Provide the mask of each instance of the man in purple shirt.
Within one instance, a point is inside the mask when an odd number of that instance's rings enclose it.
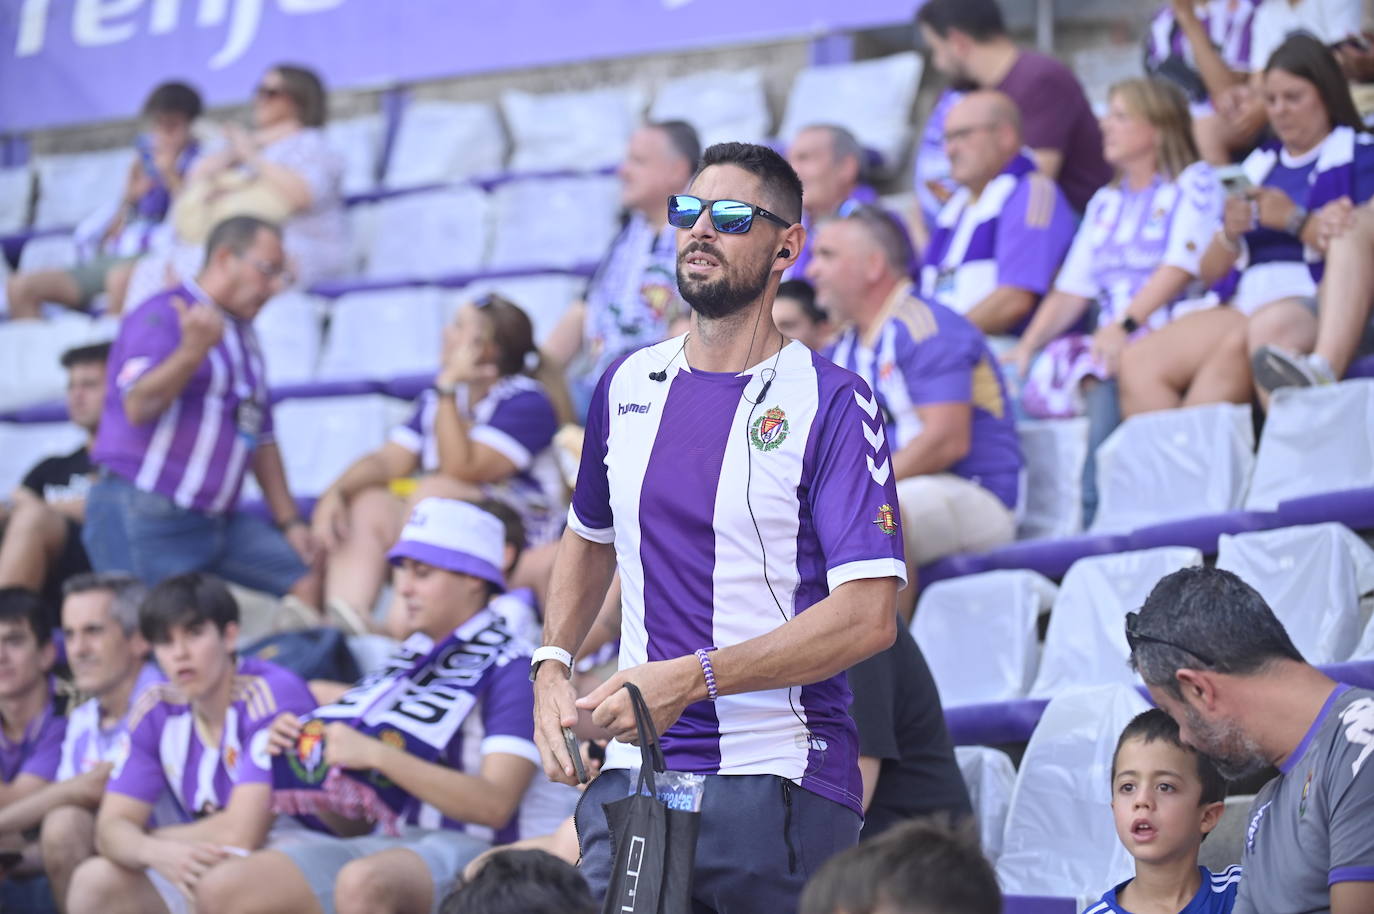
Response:
[[[130,748],[113,770],[96,819],[96,843],[102,854],[79,865],[72,878],[66,905],[71,914],[177,914],[186,910],[199,880],[223,859],[262,847],[272,826],[270,761],[266,752],[269,724],[281,712],[305,713],[316,705],[305,683],[290,671],[257,658],[237,658],[238,608],[226,585],[207,574],[191,573],[170,578],[152,590],[140,611],[140,629],[170,681],[148,688],[129,714]],[[148,829],[153,806],[168,789],[189,823]]]
[[[1111,178],[1111,170],[1103,156],[1103,142],[1097,120],[1075,75],[1063,63],[1035,52],[1021,51],[1008,37],[997,0],[929,0],[917,11],[916,22],[923,42],[932,52],[934,66],[964,88],[998,89],[1012,99],[1020,110],[1025,142],[1031,148],[1040,170],[1058,181],[1075,210],[1081,213],[1094,192]]]
[[[872,203],[878,199],[873,188],[861,182],[865,157],[864,149],[852,133],[842,126],[819,124],[805,127],[799,131],[787,150],[786,159],[803,183],[803,212],[801,225],[811,234],[817,222],[863,203]],[[811,237],[809,233],[795,262],[784,278],[803,278],[809,260]]]
[[[125,573],[86,573],[67,581],[62,611],[65,645],[76,688],[90,699],[70,711],[55,780],[26,797],[0,809],[0,835],[20,835],[41,826],[42,867],[51,883],[52,896],[61,907],[75,867],[94,854],[94,819],[112,766],[120,764],[130,749],[127,722],[129,707],[147,687],[164,679],[155,666],[148,662],[148,646],[138,630],[138,609],[147,591],[140,581]]]
[[[954,552],[979,551],[1010,541],[1014,536],[1022,457],[1008,399],[997,367],[982,333],[954,310],[916,298],[902,266],[910,259],[902,231],[889,214],[874,207],[860,207],[848,216],[822,225],[808,274],[817,287],[818,302],[840,318],[852,322],[826,354],[870,383],[884,411],[905,538],[908,579],[924,564]],[[897,608],[909,619],[914,607],[914,588],[909,588]]]
[[[131,571],[151,586],[174,574],[209,570],[242,585],[279,596],[290,593],[311,607],[319,604],[319,577],[310,568],[316,544],[289,492],[275,440],[262,354],[251,322],[286,277],[280,229],[255,217],[237,216],[219,223],[208,238],[205,268],[195,280],[149,299],[124,319],[111,352],[105,405],[92,457],[103,473],[88,497],[83,538],[95,569]],[[278,528],[235,509],[244,473],[252,468]]]

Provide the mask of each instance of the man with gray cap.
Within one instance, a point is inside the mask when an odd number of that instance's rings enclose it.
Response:
[[[1213,759],[1221,773],[1232,780],[1275,766],[1280,774],[1263,787],[1252,804],[1243,857],[1244,874],[1233,910],[1238,914],[1292,914],[1297,911],[1348,914],[1374,912],[1374,691],[1335,682],[1305,661],[1264,599],[1232,572],[1196,566],[1167,575],[1155,587],[1139,612],[1126,614],[1126,634],[1133,666],[1139,671],[1156,703],[1178,722],[1182,740]]]
[[[467,502],[429,497],[416,505],[388,559],[396,568],[395,584],[411,634],[386,663],[334,702],[302,718],[284,714],[274,722],[270,752],[276,756],[274,805],[279,811],[314,812],[333,824],[341,817],[378,824],[374,833],[352,839],[319,834],[219,866],[202,881],[196,900],[202,914],[225,912],[431,912],[467,862],[491,845],[550,829],[571,811],[567,804],[540,822],[529,821],[522,801],[540,758],[533,742],[533,692],[528,677],[528,649],[487,605],[502,590],[503,526],[494,516]],[[282,784],[287,770],[294,772],[295,785]]]

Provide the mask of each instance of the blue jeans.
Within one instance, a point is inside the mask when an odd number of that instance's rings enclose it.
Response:
[[[1093,384],[1084,394],[1085,413],[1089,421],[1087,452],[1082,477],[1082,493],[1083,525],[1085,530],[1092,524],[1098,506],[1097,471],[1095,456],[1097,449],[1121,423],[1118,383],[1115,378]]]
[[[282,596],[310,571],[277,528],[256,517],[239,512],[211,515],[180,507],[163,495],[144,491],[120,477],[106,473],[88,492],[82,537],[93,568],[99,571],[123,570],[135,575],[151,587],[170,576],[193,571],[207,571],[242,586]]]
[[[752,914],[795,911],[806,882],[830,856],[857,844],[862,820],[853,810],[772,775],[707,775],[693,874],[693,910],[699,914]],[[605,897],[614,856],[603,805],[629,795],[632,784],[627,770],[605,771],[588,786],[575,815],[582,856],[580,868],[598,902]]]

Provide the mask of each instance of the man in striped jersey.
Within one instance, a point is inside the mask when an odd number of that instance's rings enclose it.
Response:
[[[919,566],[951,553],[988,549],[1013,539],[1021,464],[1019,443],[1002,379],[982,334],[966,318],[939,304],[925,302],[914,295],[905,270],[909,249],[903,234],[887,212],[865,206],[821,226],[809,271],[821,305],[851,324],[827,353],[835,362],[856,372],[874,388],[894,450],[892,464],[905,534],[908,581]],[[899,606],[908,619],[915,602],[912,588]]]
[[[275,440],[263,360],[252,322],[267,300],[281,288],[286,272],[280,229],[257,218],[242,216],[225,219],[209,235],[205,270],[194,280],[147,300],[124,319],[110,356],[105,406],[92,457],[102,475],[88,496],[83,538],[95,569],[131,571],[151,587],[170,575],[207,570],[239,584],[280,596],[290,592],[312,607],[319,604],[319,578],[309,568],[316,546],[291,497]],[[274,516],[277,529],[235,508],[244,475],[251,468]]]
[[[787,162],[765,147],[726,142],[709,148],[689,193],[669,198],[669,222],[678,228],[678,288],[697,314],[690,334],[633,352],[605,372],[593,397],[574,499],[553,574],[542,647],[533,654],[537,739],[549,777],[571,782],[574,770],[561,733],[585,710],[613,735],[602,774],[588,787],[576,816],[585,873],[595,895],[607,892],[614,854],[602,804],[628,795],[640,755],[626,681],[637,684],[652,714],[669,768],[705,777],[692,899],[697,911],[740,912],[792,910],[807,877],[830,855],[857,842],[863,797],[844,669],[893,643],[895,594],[904,573],[890,462],[867,383],[778,334],[770,318],[778,281],[802,248],[801,183]],[[595,618],[617,566],[623,590],[619,673],[578,701],[569,678],[572,660]]]

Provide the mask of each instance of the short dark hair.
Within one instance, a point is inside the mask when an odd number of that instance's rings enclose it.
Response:
[[[189,121],[195,121],[203,111],[202,98],[194,88],[184,82],[170,81],[159,85],[153,90],[145,101],[141,111],[141,116],[147,118],[162,114],[170,114],[181,115]]]
[[[1349,85],[1335,57],[1323,42],[1303,31],[1291,35],[1273,51],[1265,67],[1265,73],[1278,69],[1311,83],[1318,93],[1332,128],[1346,126],[1361,132],[1365,127],[1350,92]]]
[[[1182,569],[1165,576],[1155,585],[1138,614],[1135,626],[1141,635],[1131,653],[1130,662],[1147,684],[1164,689],[1176,699],[1183,694],[1175,675],[1179,669],[1208,669],[1224,673],[1245,675],[1255,673],[1277,660],[1304,661],[1285,629],[1261,595],[1232,572],[1199,566]],[[1195,646],[1211,663],[1190,651]]]
[[[916,13],[916,23],[927,27],[942,39],[947,38],[951,30],[958,30],[979,43],[1007,34],[1002,12],[996,0],[927,0]]]
[[[206,263],[210,261],[216,251],[223,247],[229,248],[234,254],[241,255],[252,245],[261,231],[268,231],[280,238],[282,234],[281,228],[274,223],[258,217],[249,215],[236,215],[225,218],[212,228],[206,242]]]
[[[969,826],[956,830],[930,818],[905,822],[831,858],[808,884],[799,903],[801,914],[1001,914],[1002,898],[995,874]]]
[[[1182,742],[1178,724],[1170,715],[1158,708],[1153,708],[1139,714],[1128,723],[1119,736],[1112,758],[1111,777],[1114,782],[1117,773],[1118,757],[1123,746],[1129,739],[1138,739],[1145,744],[1161,741],[1194,755],[1198,777],[1201,783],[1201,805],[1224,801],[1227,793],[1227,782],[1210,758]]]
[[[292,64],[279,64],[272,67],[271,71],[277,73],[281,78],[285,92],[296,108],[298,121],[305,127],[321,127],[326,123],[328,114],[327,103],[327,95],[322,81],[316,72],[306,67]]]
[[[46,602],[38,592],[22,587],[13,586],[0,588],[0,621],[12,624],[26,624],[34,635],[37,643],[41,648],[52,640],[52,621],[54,615]]]
[[[70,369],[76,365],[104,363],[108,361],[111,345],[109,341],[70,348],[61,354],[60,363],[64,369]]]
[[[819,323],[828,319],[828,313],[816,304],[815,290],[810,283],[802,279],[789,279],[780,283],[775,298],[787,298],[797,302],[805,316],[813,323]]]
[[[62,592],[64,598],[77,594],[93,591],[106,591],[112,595],[111,612],[125,634],[130,635],[139,630],[141,607],[148,595],[148,589],[140,579],[126,572],[112,571],[108,572],[88,572],[75,575],[64,582]]]
[[[440,914],[593,914],[597,908],[584,877],[570,864],[542,850],[504,850],[491,856],[472,879],[455,887],[445,898],[440,908]]]
[[[870,203],[856,206],[840,218],[858,223],[881,250],[890,269],[900,276],[907,275],[911,270],[915,257],[913,247],[906,229],[895,215],[880,205]]]
[[[184,627],[207,621],[212,622],[222,634],[228,624],[239,622],[239,611],[236,601],[224,582],[215,576],[201,572],[190,572],[165,579],[151,590],[140,609],[139,622],[141,633],[149,643],[165,643],[169,638],[172,627]]]
[[[785,158],[770,148],[754,144],[735,142],[714,144],[705,151],[697,176],[708,167],[716,165],[733,165],[754,175],[760,179],[768,204],[765,208],[775,211],[777,215],[795,224],[802,218],[802,183],[795,171]]]
[[[689,171],[695,171],[701,156],[701,148],[698,133],[692,125],[681,119],[647,123],[648,127],[662,132],[667,139],[672,150],[688,164]]]

